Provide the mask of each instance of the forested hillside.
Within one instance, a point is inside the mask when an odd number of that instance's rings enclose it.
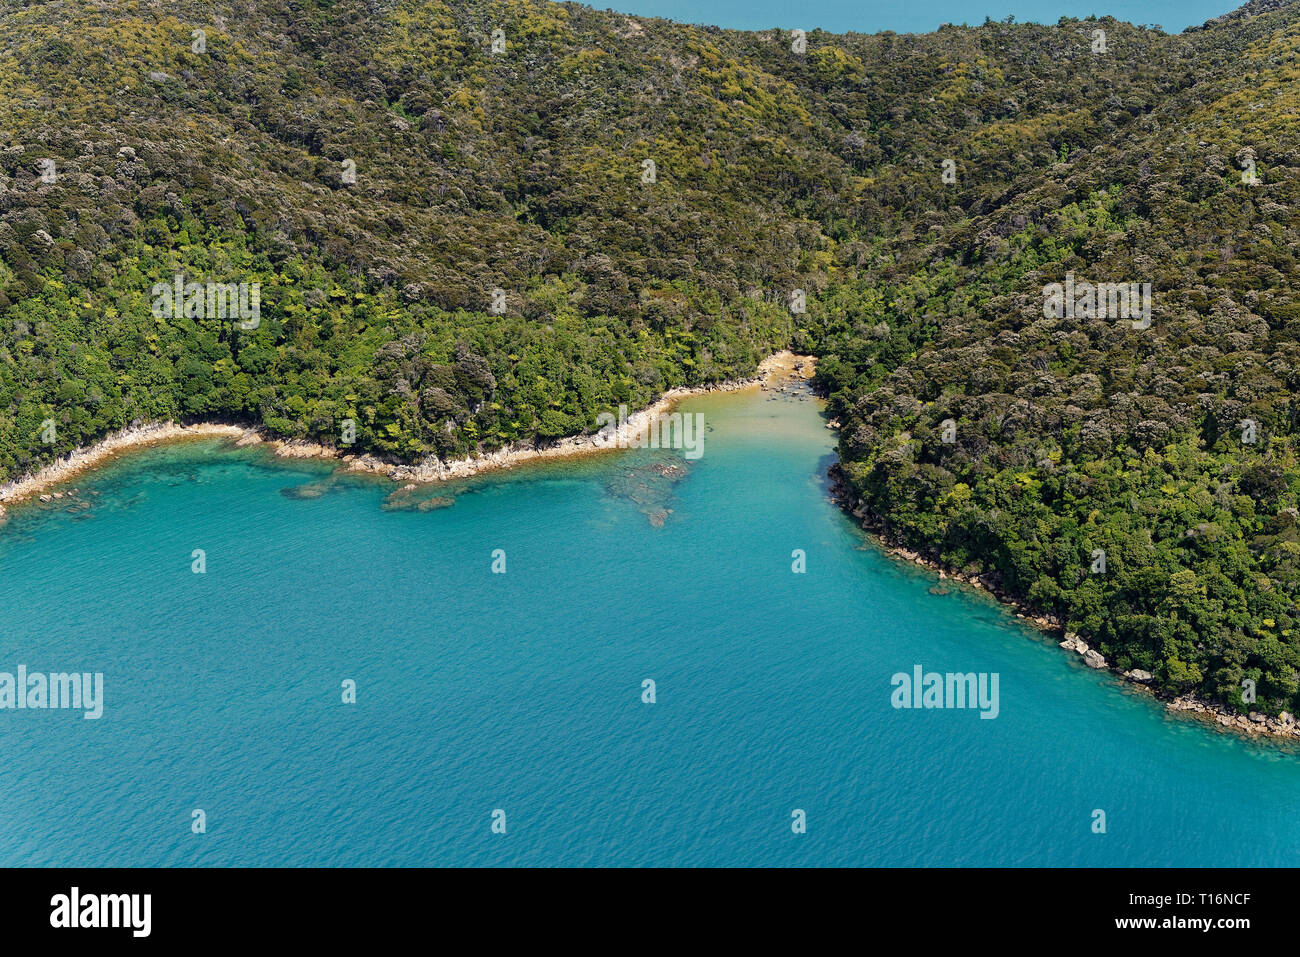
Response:
[[[1179,36],[1109,20],[949,27],[921,36],[722,31],[532,0],[269,0],[0,3],[0,483],[135,420],[233,420],[333,445],[354,420],[357,449],[409,461],[585,432],[619,403],[643,405],[667,388],[749,375],[762,355],[783,346],[814,352],[840,433],[845,479],[892,536],[954,567],[980,571],[1085,637],[1119,667],[1149,669],[1163,692],[1191,691],[1271,713],[1298,707],[1300,554],[1297,380],[1300,7],[1264,1]],[[1044,289],[1070,275],[1091,282],[1152,284],[1151,321],[1045,314]],[[255,320],[159,308],[155,284],[256,284],[261,306]],[[1243,678],[1257,683],[1259,702],[1242,701]]]

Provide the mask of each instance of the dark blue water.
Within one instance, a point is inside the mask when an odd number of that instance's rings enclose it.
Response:
[[[979,0],[925,0],[909,3],[862,2],[858,0],[818,0],[812,4],[792,5],[782,0],[620,0],[613,6],[620,11],[643,16],[664,17],[687,23],[707,24],[742,30],[767,30],[775,27],[829,30],[833,32],[873,33],[890,30],[900,33],[932,32],[945,23],[978,26],[987,18],[1001,21],[1011,17],[1020,22],[1055,24],[1064,16],[1079,18],[1108,16],[1139,25],[1158,25],[1168,32],[1179,32],[1242,6],[1232,0]]]
[[[76,481],[81,502],[20,507],[0,531],[0,670],[103,671],[106,703],[99,721],[68,711],[0,710],[0,865],[721,865],[728,864],[931,865],[1292,865],[1298,857],[1300,756],[1277,745],[1253,744],[1168,715],[1154,703],[1085,668],[980,594],[932,594],[933,576],[884,557],[826,498],[832,438],[810,399],[773,400],[753,391],[692,400],[711,427],[700,460],[642,451],[518,471],[390,499],[394,485],[366,479],[330,480],[327,465],[274,462],[263,453],[202,442],[145,452]],[[991,721],[972,710],[894,710],[889,678],[918,664],[927,670],[998,673],[1001,712]],[[342,703],[342,680],[357,682],[357,703]],[[193,550],[206,551],[206,575],[191,571]],[[492,550],[505,550],[506,574],[492,573]],[[206,812],[207,833],[192,833],[193,810]],[[1107,833],[1092,833],[1094,809],[1106,812]],[[792,572],[792,550],[805,550],[806,573]],[[656,703],[642,703],[644,679],[656,681]],[[796,808],[806,813],[807,833],[791,831]],[[495,809],[505,811],[506,834],[491,831]]]

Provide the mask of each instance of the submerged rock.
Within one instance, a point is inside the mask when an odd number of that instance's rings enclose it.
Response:
[[[637,505],[653,527],[661,528],[673,511],[674,486],[689,475],[689,465],[669,453],[661,453],[654,461],[637,463],[618,473],[606,483],[606,493],[614,497],[628,499]]]
[[[287,498],[303,500],[316,499],[323,496],[327,487],[324,483],[309,483],[299,486],[283,488],[279,492]]]
[[[455,504],[455,499],[443,496],[439,496],[420,501],[415,507],[415,511],[424,512],[449,507]]]

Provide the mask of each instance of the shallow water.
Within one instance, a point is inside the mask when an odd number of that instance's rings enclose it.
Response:
[[[681,408],[704,413],[709,429],[700,460],[647,450],[524,468],[394,497],[391,483],[331,476],[327,464],[282,461],[215,442],[184,443],[127,457],[75,483],[83,503],[21,506],[0,531],[0,670],[103,672],[106,702],[99,721],[71,711],[0,709],[0,865],[736,865],[1292,865],[1297,853],[1300,756],[1283,745],[1245,741],[1175,715],[1067,655],[982,594],[931,594],[932,574],[886,558],[826,497],[834,441],[813,400],[746,392],[692,398]],[[894,710],[890,676],[919,664],[929,671],[999,674],[999,716],[984,721],[976,710]],[[342,680],[357,682],[356,704],[341,702]],[[642,703],[642,680],[656,681],[656,703]],[[206,834],[191,833],[194,809],[206,812]],[[194,549],[206,552],[206,574],[191,571]],[[1094,809],[1106,812],[1107,833],[1093,833]],[[792,832],[794,810],[806,812],[807,833]],[[492,573],[494,549],[505,551],[506,573]],[[806,573],[792,572],[793,550],[805,551]],[[491,831],[495,809],[505,811],[506,834]]]

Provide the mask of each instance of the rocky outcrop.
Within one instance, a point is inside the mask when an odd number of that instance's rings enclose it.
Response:
[[[1074,633],[1066,633],[1064,640],[1059,643],[1059,646],[1067,650],[1076,652],[1081,654],[1089,649],[1087,644]]]
[[[1090,648],[1086,642],[1075,633],[1066,633],[1064,640],[1059,643],[1060,647],[1079,654],[1087,666],[1096,669],[1102,669],[1107,667],[1107,662],[1103,655],[1094,649]]]
[[[1204,700],[1191,695],[1175,697],[1165,705],[1172,711],[1194,714],[1223,728],[1255,736],[1264,735],[1290,737],[1300,737],[1300,726],[1291,712],[1281,712],[1276,718],[1254,710],[1243,716],[1231,711],[1217,703]]]

